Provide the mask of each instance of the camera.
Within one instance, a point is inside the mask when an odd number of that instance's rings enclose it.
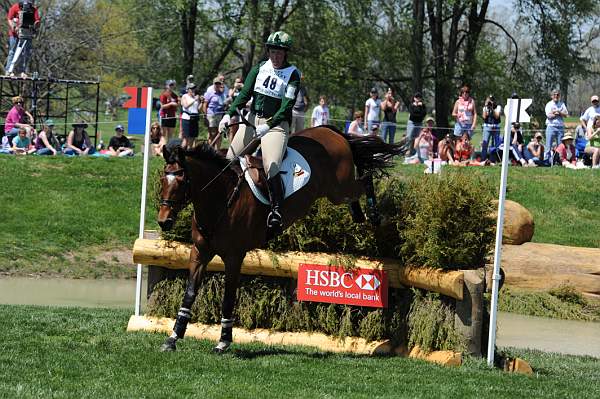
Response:
[[[35,9],[33,0],[24,0],[19,3],[20,7],[19,16],[19,25],[18,36],[21,38],[29,38],[33,37],[34,30],[35,26]]]

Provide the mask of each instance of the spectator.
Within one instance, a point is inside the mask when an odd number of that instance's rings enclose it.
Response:
[[[450,134],[446,134],[446,136],[438,144],[438,157],[444,162],[450,164],[454,164],[454,153],[455,149],[453,140]]]
[[[396,116],[398,109],[400,105],[399,101],[395,100],[393,96],[393,92],[390,87],[386,92],[384,100],[381,104],[381,108],[383,112],[383,118],[381,136],[384,141],[390,143],[394,143],[395,139],[396,123]]]
[[[585,153],[591,156],[592,160],[592,168],[596,169],[600,168],[600,113],[596,113],[593,118],[592,117],[588,123],[588,126],[586,134],[587,143],[585,149]]]
[[[134,154],[131,142],[129,140],[124,134],[124,127],[121,125],[117,125],[115,129],[115,136],[112,137],[109,142],[108,151],[109,155],[114,156],[122,157],[129,156],[133,156]]]
[[[26,123],[26,116],[28,119],[29,123],[33,124],[34,122],[33,116],[24,108],[24,99],[20,96],[16,96],[12,98],[13,107],[9,111],[6,117],[4,131],[11,147],[13,138],[17,136],[20,128],[24,128],[26,131],[28,136],[31,137],[35,134],[35,130],[30,124]]]
[[[155,122],[151,124],[150,135],[150,140],[152,144],[152,153],[156,156],[162,156],[163,147],[165,146],[166,142],[165,138],[162,133],[161,127],[159,122]]]
[[[294,133],[303,130],[305,125],[305,114],[308,109],[309,100],[308,96],[307,91],[303,83],[305,78],[303,73],[301,76],[301,84],[298,90],[295,103],[292,109],[292,118],[291,133]]]
[[[367,134],[371,134],[373,130],[373,126],[375,125],[379,126],[380,122],[381,106],[381,101],[378,97],[378,93],[377,88],[373,87],[370,92],[370,98],[366,101],[364,114],[366,119],[364,123],[364,128]]]
[[[8,48],[8,55],[5,67],[5,71],[11,76],[15,76],[15,73],[21,73],[21,77],[26,78],[32,50],[32,42],[36,30],[39,26],[40,20],[38,9],[35,5],[33,0],[28,1],[21,1],[17,2],[10,7],[7,14],[7,20],[9,28],[8,37],[9,37]],[[15,55],[17,47],[21,47],[22,49],[19,59],[13,59]]]
[[[355,111],[353,115],[354,119],[350,124],[348,128],[348,133],[351,134],[364,135],[363,122],[363,115],[362,111]]]
[[[167,141],[173,138],[177,119],[176,114],[179,104],[179,97],[174,92],[176,84],[175,80],[166,80],[165,90],[160,94],[160,101],[161,105],[160,112],[160,118],[162,131],[165,136]]]
[[[591,106],[587,108],[580,118],[581,125],[585,132],[588,128],[588,124],[592,123],[593,120],[596,115],[600,114],[600,107],[599,98],[597,95],[593,95],[590,100],[591,102]]]
[[[469,133],[465,131],[460,139],[456,141],[455,147],[454,158],[455,164],[464,165],[468,165],[470,161],[474,151],[474,149],[470,141]]]
[[[524,158],[523,153],[524,145],[524,141],[522,132],[520,128],[520,123],[516,122],[512,122],[511,133],[510,154],[511,158],[518,162],[523,166],[527,166],[527,162]]]
[[[455,103],[453,108],[452,115],[455,119],[454,136],[455,139],[462,137],[463,133],[466,131],[471,139],[474,130],[475,129],[477,120],[477,113],[475,105],[475,101],[470,95],[470,86],[464,85],[461,89],[459,97]]]
[[[243,81],[241,77],[237,77],[234,83],[234,87],[229,90],[229,95],[226,101],[227,109],[234,102],[237,97],[241,92],[244,86]],[[237,114],[231,117],[230,124],[231,125],[228,131],[228,139],[230,143],[233,142],[235,135],[239,128],[238,121],[239,123],[239,117]],[[242,110],[246,114],[249,110],[247,106]]]
[[[225,111],[225,96],[224,85],[219,76],[213,79],[213,85],[211,90],[207,90],[204,96],[203,111],[206,115],[208,122],[208,137],[209,143],[217,149],[220,149],[222,138],[218,130],[219,124]]]
[[[35,148],[31,148],[31,141],[27,136],[27,132],[25,128],[20,128],[17,136],[13,139],[12,146],[12,152],[17,155],[24,155],[31,154],[35,152]]]
[[[56,137],[53,132],[54,123],[52,119],[49,119],[45,121],[43,128],[39,133],[35,141],[35,146],[37,155],[57,155],[60,150],[60,145]]]
[[[545,113],[547,117],[546,122],[546,149],[545,158],[550,159],[553,143],[556,138],[556,145],[561,144],[564,131],[564,120],[563,118],[568,116],[567,106],[560,100],[561,95],[559,90],[553,90],[551,94],[552,98],[545,106]]]
[[[428,161],[432,161],[434,156],[434,145],[435,143],[433,134],[434,120],[431,116],[425,119],[425,126],[420,132],[414,143],[414,147],[418,150],[417,154],[419,159],[421,163]]]
[[[220,72],[214,80],[213,79],[213,84],[209,85],[206,89],[205,93],[214,93],[215,85],[215,81],[219,81],[223,86],[223,92],[227,98],[228,95],[230,90],[228,86],[225,83],[225,76],[221,73]],[[203,96],[206,97],[206,94]]]
[[[541,132],[536,132],[533,139],[529,143],[523,152],[524,158],[527,160],[529,167],[544,166],[548,165],[544,161],[544,153],[543,136]]]
[[[561,139],[561,143],[556,148],[556,157],[561,165],[567,168],[576,169],[577,167],[576,150],[574,144],[573,145],[574,140],[572,134],[567,131]]]
[[[194,83],[190,83],[186,87],[187,91],[181,98],[182,113],[181,117],[182,135],[182,146],[185,148],[189,146],[193,146],[194,141],[198,137],[199,121],[199,110],[201,105],[204,101],[203,97],[197,94],[196,90],[196,86]]]
[[[65,155],[74,156],[82,156],[91,155],[95,153],[95,149],[92,145],[89,136],[85,130],[89,126],[84,122],[77,122],[72,124],[73,130],[70,131],[67,137],[66,147],[63,151]]]
[[[323,125],[327,125],[329,121],[329,110],[327,104],[327,98],[324,94],[319,97],[319,106],[314,107],[311,118],[311,127],[315,127]]]
[[[409,116],[407,123],[407,129],[406,136],[408,144],[407,153],[408,156],[413,156],[416,152],[417,146],[415,145],[415,141],[421,129],[423,120],[426,116],[427,110],[422,98],[422,94],[418,92],[414,94],[414,95],[408,108]]]
[[[481,155],[482,161],[487,160],[488,154],[488,145],[493,142],[493,147],[497,148],[500,143],[500,128],[502,109],[501,105],[496,103],[494,96],[490,94],[486,99],[485,102],[482,113],[483,121],[483,136],[481,145],[482,151]]]

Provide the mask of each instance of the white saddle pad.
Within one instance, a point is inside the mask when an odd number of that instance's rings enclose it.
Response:
[[[307,184],[310,178],[311,172],[310,166],[303,156],[297,151],[288,147],[286,155],[282,162],[280,170],[285,192],[284,198],[287,198]],[[239,157],[241,167],[244,171],[245,178],[252,191],[258,200],[267,205],[270,204],[269,199],[265,197],[253,182],[247,170],[248,169],[246,161],[244,157]]]

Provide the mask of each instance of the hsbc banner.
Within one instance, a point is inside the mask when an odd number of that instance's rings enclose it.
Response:
[[[310,301],[352,305],[382,308],[387,306],[388,283],[386,274],[383,270],[364,269],[360,268],[349,270],[342,267],[325,265],[300,264],[298,274],[297,298],[301,301]]]

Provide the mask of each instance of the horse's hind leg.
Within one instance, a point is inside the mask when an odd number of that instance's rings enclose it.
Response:
[[[178,339],[183,339],[188,323],[191,318],[191,309],[196,299],[200,283],[208,263],[212,258],[213,254],[201,253],[199,252],[197,245],[193,245],[191,251],[189,269],[190,271],[183,300],[176,319],[172,334],[161,347],[161,351],[174,351],[176,348],[176,343]]]
[[[233,323],[234,325],[233,313],[235,306],[240,276],[241,264],[246,254],[240,256],[231,256],[223,259],[225,266],[225,286],[222,304],[221,335],[218,343],[213,350],[216,353],[223,353],[230,347],[233,341]]]
[[[359,176],[363,183],[367,201],[367,214],[369,220],[373,226],[379,226],[381,223],[381,218],[377,206],[376,196],[374,187],[373,178],[370,174],[363,175],[361,171],[359,171]]]
[[[364,223],[366,219],[361,207],[359,200],[354,200],[349,203],[350,211],[354,223]]]

